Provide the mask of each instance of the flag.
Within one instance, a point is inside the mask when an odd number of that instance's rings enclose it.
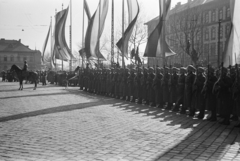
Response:
[[[83,48],[79,50],[79,53],[82,58],[84,58],[86,55],[85,48]]]
[[[133,29],[138,17],[140,9],[139,10],[139,5],[137,0],[127,0],[128,8],[128,13],[129,11],[128,16],[129,14],[128,19],[128,20],[130,23],[124,33],[124,36],[118,41],[116,45],[117,45],[117,46],[127,59],[128,57],[128,43],[133,31]],[[124,46],[124,50],[123,48]]]
[[[232,26],[227,43],[227,47],[223,56],[223,62],[225,67],[227,67],[230,65],[234,66],[237,62],[239,65],[240,61],[240,36],[239,38],[240,30],[240,20],[238,17],[240,14],[240,9],[239,11],[240,5],[240,1],[238,0],[230,0],[230,7],[232,23]],[[230,62],[229,60],[230,57]]]
[[[51,22],[49,28],[46,39],[45,40],[43,47],[42,56],[42,61],[44,64],[45,61],[44,56],[47,44],[50,32],[51,28]]]
[[[141,60],[139,56],[139,48],[138,46],[136,51],[135,58],[135,64],[142,64]]]
[[[88,26],[86,35],[85,40],[85,46],[86,54],[87,58],[93,57],[102,59],[103,58],[105,59],[101,53],[100,54],[99,48],[100,38],[104,29],[105,21],[107,14],[108,10],[108,6],[109,0],[100,0],[98,7],[93,16],[92,16]]]
[[[68,13],[69,6],[68,8],[61,11],[57,13],[56,17],[60,16],[58,23],[56,24],[55,37],[55,46],[56,46],[55,50],[58,50],[59,55],[59,59],[67,61],[71,59],[72,56],[69,48],[66,42],[65,37],[65,25]]]
[[[131,52],[131,58],[132,60],[135,56],[135,49],[133,48]]]
[[[84,0],[84,9],[88,18],[88,20],[89,22],[91,18],[91,14],[89,8],[89,7],[86,0]]]
[[[164,20],[165,22],[167,13],[170,8],[171,4],[171,0],[160,0],[160,9],[159,22],[155,28],[149,36],[148,39],[144,54],[144,57],[156,57],[157,53],[160,53],[162,49],[163,48],[159,44],[164,45],[165,49],[165,53],[167,50],[167,54],[171,50],[166,41],[164,41],[161,43],[160,42],[161,39],[160,39],[162,31],[163,25],[164,24],[163,22]],[[165,7],[166,9],[166,14],[163,13],[164,9],[162,8]],[[165,3],[164,1],[166,1],[166,5]],[[165,55],[168,56],[168,54]],[[165,40],[165,38],[163,39]]]

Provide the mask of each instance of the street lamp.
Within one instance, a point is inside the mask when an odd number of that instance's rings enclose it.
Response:
[[[220,35],[221,21],[222,23],[221,19],[219,19],[218,24],[219,24],[218,31],[218,62],[217,63],[219,68],[220,64]]]

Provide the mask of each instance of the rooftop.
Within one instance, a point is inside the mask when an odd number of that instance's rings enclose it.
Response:
[[[176,7],[171,8],[171,9],[168,14],[170,14],[174,12],[174,13],[183,11],[187,9],[191,8],[205,4],[215,1],[220,1],[218,0],[188,0],[188,2],[183,4],[180,3],[182,2],[178,2],[175,6]],[[156,17],[145,23],[146,25],[152,22],[153,21],[157,21],[159,20],[159,16]]]
[[[27,52],[31,52],[35,50],[31,50],[28,46],[26,46],[21,43],[21,39],[17,40],[10,40],[0,39],[0,52],[5,51],[9,52],[10,50],[10,52],[12,51],[15,52],[13,51]]]

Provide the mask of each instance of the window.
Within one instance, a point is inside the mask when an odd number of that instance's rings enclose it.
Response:
[[[205,44],[204,47],[204,52],[206,55],[206,57],[209,53],[209,44]]]
[[[205,21],[206,19],[206,23],[209,23],[209,13],[207,12],[205,16],[206,16]]]
[[[12,55],[10,58],[10,61],[14,61],[14,57]]]
[[[214,27],[212,27],[211,32],[211,38],[213,41],[216,37],[216,28]]]
[[[220,42],[220,55],[222,55],[223,51],[223,42]]]
[[[223,26],[221,24],[220,29],[220,38],[223,38]]]
[[[20,56],[17,57],[18,59],[19,62],[21,60],[20,57]]]
[[[219,11],[219,19],[222,20],[223,18],[223,10],[221,8]]]
[[[205,33],[205,40],[208,40],[209,38],[209,32],[208,28],[206,28]]]
[[[228,7],[227,10],[227,18],[230,18],[230,7]]]
[[[7,57],[5,55],[4,57],[4,61],[7,61]]]
[[[226,34],[225,32],[226,36],[224,37],[228,37],[230,33],[230,25],[228,23],[226,26]]]
[[[217,44],[213,43],[211,45],[211,51],[210,55],[216,55],[216,45]]]
[[[216,20],[216,15],[215,11],[216,10],[212,11],[212,22],[215,22]]]

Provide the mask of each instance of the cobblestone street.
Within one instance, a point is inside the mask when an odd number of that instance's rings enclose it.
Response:
[[[160,109],[132,103],[112,98],[94,95],[78,90],[78,87],[68,87],[68,88],[51,85],[45,86],[38,85],[37,90],[33,90],[33,85],[25,84],[23,91],[18,91],[19,86],[17,82],[0,82],[0,161],[104,161],[162,161],[169,160],[174,161],[182,160],[186,161],[191,160],[200,160],[198,161],[210,160],[214,161],[219,160],[240,160],[240,143],[239,128],[234,128],[237,122],[232,122],[229,126],[221,125],[217,122],[210,122],[205,120],[199,120]]]

